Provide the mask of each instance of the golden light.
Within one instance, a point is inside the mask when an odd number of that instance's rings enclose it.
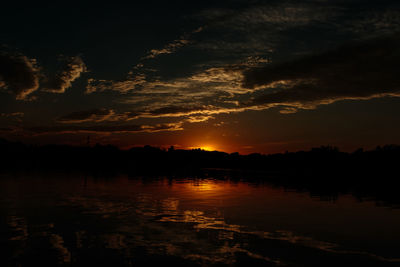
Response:
[[[200,147],[200,149],[208,151],[215,151],[216,149],[212,146],[207,145],[205,146]]]
[[[189,147],[189,149],[199,149],[207,151],[214,151],[218,150],[215,146],[209,145],[204,145],[200,146],[194,147]]]
[[[221,190],[221,184],[216,181],[212,180],[196,180],[198,181],[194,181],[189,185],[192,190],[199,192],[207,192],[212,191]]]

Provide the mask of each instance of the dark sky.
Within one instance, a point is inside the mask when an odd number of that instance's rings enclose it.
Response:
[[[372,148],[378,145],[400,143],[400,1],[324,0],[268,1],[245,0],[225,1],[146,1],[140,5],[133,1],[85,2],[58,1],[52,4],[42,4],[38,2],[2,4],[0,42],[0,136],[7,139],[40,144],[48,143],[85,144],[89,135],[93,143],[114,144],[124,148],[147,144],[166,147],[172,145],[181,148],[201,147],[231,152],[238,151],[245,154],[253,152],[268,153],[299,150],[322,145],[332,145],[350,151],[359,147]]]

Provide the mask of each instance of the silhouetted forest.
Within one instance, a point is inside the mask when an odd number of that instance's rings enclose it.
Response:
[[[384,205],[400,206],[400,195],[397,188],[399,177],[400,145],[387,145],[368,151],[359,149],[351,153],[341,152],[338,148],[330,146],[323,146],[306,151],[290,152],[266,155],[256,153],[247,155],[214,151],[206,151],[198,149],[188,150],[175,149],[172,147],[165,149],[149,146],[135,147],[125,151],[111,145],[78,146],[58,145],[46,145],[42,146],[30,145],[0,139],[0,149],[2,157],[0,165],[2,171],[39,171],[86,172],[91,175],[110,175],[124,173],[133,176],[140,176],[149,179],[160,176],[172,177],[212,177],[216,179],[242,180],[260,183],[268,183],[277,186],[282,186],[289,190],[306,191],[313,195],[323,198],[333,199],[340,194],[351,193],[361,199],[372,198]]]

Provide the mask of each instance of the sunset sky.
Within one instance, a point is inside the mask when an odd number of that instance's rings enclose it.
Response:
[[[349,152],[359,147],[372,148],[378,145],[400,143],[400,1],[324,0],[259,1],[255,0],[197,1],[142,1],[141,5],[133,1],[83,2],[56,1],[52,4],[28,3],[2,4],[0,40],[0,137],[10,140],[36,144],[48,143],[86,145],[88,135],[91,143],[113,144],[123,148],[148,145],[189,149],[199,147],[246,154],[255,152],[270,153],[300,150],[322,145],[333,145]]]

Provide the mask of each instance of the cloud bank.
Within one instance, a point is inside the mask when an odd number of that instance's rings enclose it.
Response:
[[[393,36],[370,40],[344,46],[321,54],[308,56],[295,60],[279,64],[273,64],[260,68],[254,68],[244,73],[243,86],[252,89],[262,90],[262,94],[258,93],[249,100],[242,102],[242,106],[284,105],[295,109],[285,111],[293,111],[297,108],[314,108],[321,104],[327,104],[346,99],[357,99],[361,100],[387,96],[400,96],[400,72],[398,66],[400,59],[400,38],[397,35]]]

